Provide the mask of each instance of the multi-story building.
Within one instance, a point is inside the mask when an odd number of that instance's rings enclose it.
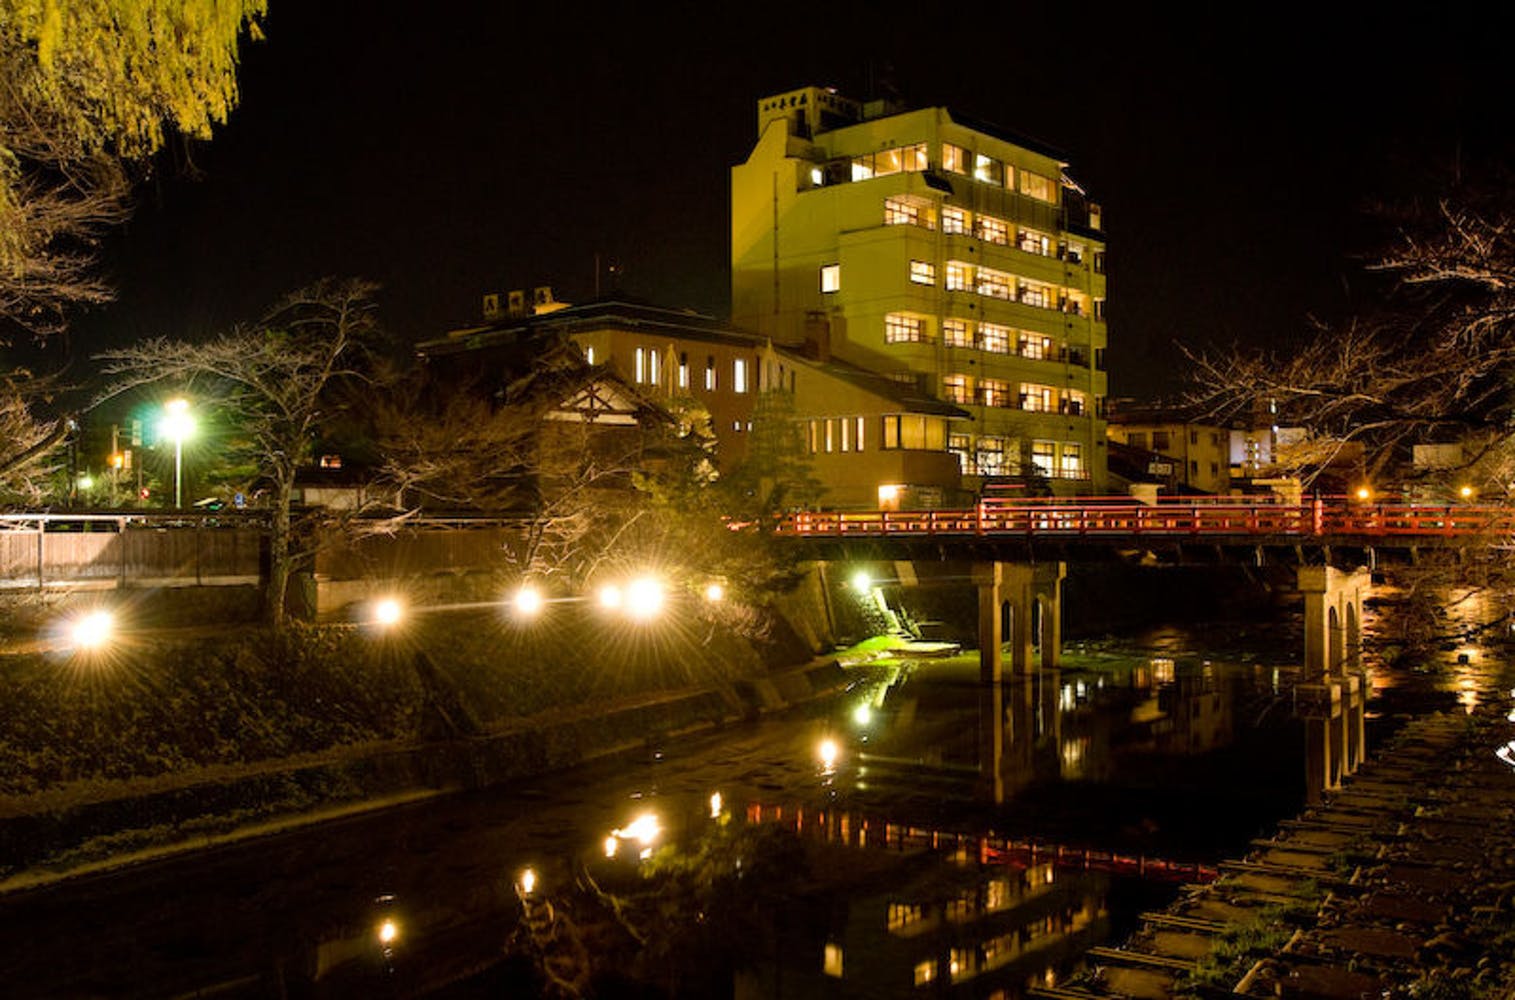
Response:
[[[766,419],[795,422],[794,448],[822,489],[817,505],[826,508],[912,508],[962,504],[960,473],[949,443],[969,415],[963,409],[919,391],[914,383],[891,379],[838,358],[772,343],[768,338],[692,312],[612,299],[568,307],[539,291],[550,307],[528,305],[519,293],[511,293],[511,309],[500,310],[497,296],[487,296],[485,322],[418,345],[419,354],[436,362],[446,358],[488,380],[504,359],[542,350],[543,343],[570,342],[590,364],[611,373],[648,400],[678,409],[677,402],[692,403],[709,415],[719,470],[729,473],[748,457],[762,402],[769,402]]]
[[[731,238],[733,321],[788,345],[824,338],[831,355],[903,381],[969,412],[971,421],[952,430],[949,443],[971,485],[996,477],[1046,478],[1058,493],[1105,489],[1105,246],[1099,209],[1065,175],[1066,158],[1047,146],[969,121],[940,107],[903,111],[883,102],[863,104],[824,88],[810,87],[762,99],[758,105],[758,142],[746,161],[732,169]]]
[[[1110,410],[1108,429],[1109,441],[1128,447],[1144,465],[1147,476],[1168,486],[1215,494],[1226,493],[1230,485],[1230,464],[1231,432],[1225,427],[1193,418],[1177,410],[1146,407],[1121,407]]]

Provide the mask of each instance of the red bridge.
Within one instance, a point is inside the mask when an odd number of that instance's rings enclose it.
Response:
[[[1429,505],[1405,503],[1364,503],[1338,497],[1316,499],[1299,505],[1231,498],[1164,498],[1152,505],[1122,497],[1002,501],[989,501],[967,510],[889,511],[795,513],[782,518],[776,532],[792,536],[859,537],[936,536],[1080,538],[1101,537],[1117,540],[1209,538],[1232,542],[1246,539],[1356,544],[1389,544],[1441,539],[1482,540],[1515,533],[1515,507],[1499,505]]]

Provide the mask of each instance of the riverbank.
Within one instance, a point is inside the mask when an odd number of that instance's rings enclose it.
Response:
[[[1507,997],[1515,990],[1515,835],[1508,823],[1515,810],[1515,769],[1497,752],[1515,732],[1505,710],[1484,703],[1471,714],[1438,713],[1409,723],[1324,804],[1282,824],[1271,838],[1255,841],[1251,853],[1222,865],[1223,879],[1192,890],[1165,911],[1143,915],[1144,928],[1121,947],[1094,949],[1092,971],[1061,987],[1032,990],[1032,995],[1048,998],[1205,996],[1215,994],[1352,1000],[1364,996]]]

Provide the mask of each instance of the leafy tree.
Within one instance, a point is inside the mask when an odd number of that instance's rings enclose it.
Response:
[[[792,509],[809,507],[815,504],[824,492],[824,487],[813,473],[804,437],[804,426],[795,416],[793,393],[781,388],[765,388],[755,399],[751,432],[744,461],[726,479],[722,488],[733,516],[752,518],[765,528],[772,524],[776,515]]]
[[[245,29],[256,39],[267,0],[0,0],[0,348],[18,328],[42,336],[62,329],[68,307],[108,301],[113,291],[94,268],[100,236],[129,215],[131,186],[138,168],[163,146],[171,132],[206,139],[235,105],[238,41]],[[0,441],[0,480],[32,489],[54,446],[63,439],[68,418],[40,416],[26,376],[0,367],[0,407],[6,414]]]
[[[269,485],[271,548],[267,614],[275,628],[283,626],[286,588],[294,567],[292,501],[296,472],[310,461],[314,440],[336,415],[338,390],[369,375],[368,355],[378,336],[373,315],[373,285],[362,281],[326,279],[289,296],[258,325],[232,331],[200,344],[157,339],[98,356],[113,381],[108,397],[147,385],[167,385],[190,394],[205,408],[219,408],[236,430],[225,444],[228,461],[251,461]]]

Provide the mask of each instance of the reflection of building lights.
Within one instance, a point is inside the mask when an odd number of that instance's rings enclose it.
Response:
[[[399,936],[399,929],[397,923],[392,919],[385,919],[380,925],[377,931],[377,936],[380,943],[387,947],[395,943]]]
[[[857,706],[853,711],[852,715],[854,722],[860,726],[866,726],[872,721],[872,710],[870,704],[865,701]]]
[[[821,741],[818,748],[818,755],[824,768],[829,771],[834,768],[840,752],[837,742],[829,737]]]
[[[614,858],[618,852],[619,842],[619,838],[612,834],[606,837],[603,846],[604,853],[607,858]]]
[[[384,598],[375,603],[373,610],[373,618],[375,623],[381,626],[389,627],[398,623],[403,616],[403,607],[397,599],[391,598]]]
[[[1495,755],[1504,763],[1515,769],[1515,741],[1512,741],[1500,747],[1495,751]]]
[[[519,885],[523,895],[531,895],[537,883],[537,875],[533,868],[527,868],[522,871],[519,880]]]
[[[649,811],[639,815],[627,827],[615,830],[613,836],[621,840],[635,840],[645,848],[653,844],[662,832],[659,820],[656,814]]]
[[[721,792],[717,791],[710,796],[709,802],[711,818],[719,818],[723,811],[723,798]]]
[[[95,611],[79,618],[70,625],[69,632],[72,644],[76,647],[84,649],[95,649],[107,643],[114,632],[114,617],[109,611]]]

